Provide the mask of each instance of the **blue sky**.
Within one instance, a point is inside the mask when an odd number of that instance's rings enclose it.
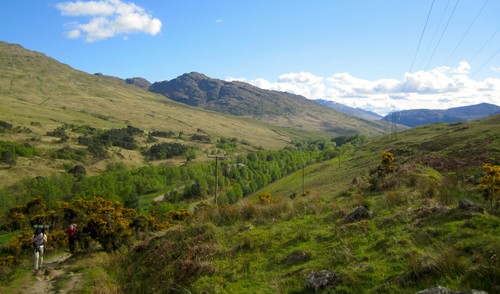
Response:
[[[33,0],[15,1],[3,1],[0,13],[0,40],[19,44],[28,49],[38,51],[80,70],[90,73],[98,72],[123,78],[143,77],[152,82],[172,79],[184,73],[194,71],[225,80],[242,80],[263,88],[292,92],[312,99],[324,98],[355,107],[360,107],[383,114],[396,109],[425,108],[446,108],[485,102],[500,104],[500,0],[351,0],[347,1],[325,0],[304,1],[298,0],[211,1],[207,0],[105,0],[83,1]]]

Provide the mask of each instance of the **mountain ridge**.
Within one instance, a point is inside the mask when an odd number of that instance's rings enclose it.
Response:
[[[319,106],[315,103],[301,96],[286,93],[276,92],[266,96],[262,91],[266,91],[241,82],[226,82],[209,78],[201,74],[190,76],[192,84],[197,79],[203,89],[210,90],[206,98],[215,99],[215,93],[229,94],[230,99],[223,99],[220,108],[242,110],[238,114],[221,111],[215,107],[199,107],[198,101],[195,108],[186,108],[189,103],[179,103],[162,95],[144,90],[148,80],[140,78],[125,80],[100,74],[90,74],[75,69],[43,54],[25,49],[21,46],[2,42],[0,46],[0,63],[2,67],[0,86],[2,98],[2,106],[7,110],[5,118],[15,121],[22,120],[22,125],[29,125],[33,118],[29,119],[23,114],[27,111],[38,117],[42,116],[53,125],[54,119],[69,123],[86,120],[101,125],[135,124],[143,129],[150,129],[160,125],[175,125],[174,131],[180,131],[184,124],[195,130],[216,125],[218,120],[237,120],[229,130],[217,130],[233,137],[237,134],[248,137],[245,132],[251,132],[252,126],[240,126],[248,123],[250,119],[266,124],[269,132],[276,132],[275,127],[297,130],[301,132],[329,133],[333,136],[360,133],[370,135],[384,134],[384,130],[381,124],[365,121]],[[199,99],[201,91],[197,83],[195,88],[186,86],[182,93],[191,99]],[[261,112],[252,107],[255,103],[240,93],[250,93],[257,97],[267,111]],[[139,83],[143,85],[142,89],[133,83]],[[245,109],[254,115],[245,115]],[[186,81],[182,81],[181,85],[186,85]],[[211,105],[207,99],[206,105]]]
[[[289,93],[262,89],[244,82],[235,81],[231,82],[211,78],[201,73],[190,72],[169,81],[155,82],[150,86],[149,91],[161,94],[170,99],[192,106],[223,113],[240,116],[248,116],[265,122],[269,122],[282,126],[310,130],[318,130],[340,134],[352,134],[357,132],[382,134],[383,124],[359,118],[319,104],[302,96]]]
[[[324,99],[316,99],[314,100],[322,105],[330,107],[339,111],[365,119],[370,120],[379,120],[383,117],[382,116],[374,112],[369,111],[359,108],[353,108],[343,104],[337,102]]]
[[[381,119],[384,121],[395,121],[400,124],[412,127],[435,123],[451,123],[460,122],[484,118],[496,114],[500,112],[500,106],[488,103],[479,103],[479,104],[457,107],[442,110],[430,109],[418,109],[398,111],[388,114]]]

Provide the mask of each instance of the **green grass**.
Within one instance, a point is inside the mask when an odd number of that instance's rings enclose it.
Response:
[[[17,234],[16,232],[12,232],[10,233],[0,234],[0,246],[7,244],[9,240]]]
[[[324,291],[342,293],[413,293],[438,284],[456,290],[477,289],[492,292],[498,290],[500,278],[500,222],[497,210],[482,214],[461,211],[456,208],[459,199],[467,198],[482,205],[477,178],[484,163],[500,163],[500,115],[483,120],[458,124],[440,124],[425,126],[398,133],[398,138],[392,141],[389,136],[373,138],[368,144],[349,151],[340,158],[305,167],[304,180],[307,195],[302,196],[302,170],[275,182],[235,205],[208,208],[186,223],[140,241],[123,254],[108,255],[103,253],[75,258],[74,270],[81,272],[85,291],[120,292],[138,293],[143,292],[182,291],[218,293],[308,293],[306,278],[311,271],[328,270],[340,274],[340,284]],[[142,129],[168,130],[195,133],[199,127],[214,137],[244,137],[253,147],[282,148],[293,139],[303,137],[318,138],[322,133],[272,126],[246,118],[235,118],[187,107],[131,87],[125,88],[116,80],[79,73],[31,54],[24,68],[34,68],[32,77],[22,68],[11,67],[17,61],[8,59],[6,69],[18,76],[15,80],[6,70],[1,72],[0,96],[5,103],[7,121],[32,128],[45,148],[61,147],[42,134],[66,122],[88,124],[98,127],[121,127],[129,123]],[[59,171],[63,163],[38,157],[33,160],[22,160],[18,167],[0,171],[7,178]],[[379,163],[383,151],[391,151],[396,156],[396,173],[379,179],[381,185],[370,190],[371,172]],[[345,218],[356,206],[365,205],[373,214],[373,218],[352,223],[345,222]],[[258,203],[259,192],[271,192],[273,201],[267,205]],[[19,273],[8,286],[20,290],[26,279]],[[30,134],[7,134],[8,140],[24,142]],[[105,162],[91,167],[91,173],[105,169]],[[60,83],[64,78],[59,75],[64,73],[72,77],[73,83]],[[158,195],[152,194],[141,198],[141,206]],[[103,277],[101,285],[91,284],[98,277]],[[70,281],[61,281],[61,290]],[[30,267],[25,261],[20,267]],[[41,123],[31,126],[30,121]]]
[[[420,128],[401,133],[396,143],[388,138],[376,139],[341,158],[305,167],[305,184],[308,195],[302,196],[302,170],[261,189],[272,194],[273,201],[268,205],[258,204],[258,193],[235,205],[206,211],[188,224],[170,230],[162,237],[150,241],[127,260],[122,260],[122,268],[131,267],[117,274],[121,281],[137,291],[144,285],[158,283],[165,275],[171,278],[166,283],[197,293],[309,293],[305,279],[310,272],[326,269],[338,273],[342,281],[331,293],[414,293],[438,284],[456,290],[476,289],[494,292],[500,279],[500,219],[497,215],[476,213],[458,210],[457,204],[460,199],[467,198],[482,205],[481,197],[471,177],[479,172],[484,161],[483,153],[471,154],[474,158],[456,158],[452,155],[469,142],[480,140],[491,141],[498,133],[498,117],[466,124],[469,128],[462,131],[453,131],[456,126],[438,125]],[[380,164],[380,154],[386,150],[395,151],[397,172],[383,180],[391,182],[388,188],[377,191],[369,191],[370,170]],[[427,156],[442,156],[450,160],[461,160],[446,168],[436,162],[420,162],[422,143],[433,141],[442,144],[438,151],[428,151]],[[366,205],[373,214],[372,219],[351,223],[344,222],[344,217],[358,205]],[[205,244],[211,253],[193,260],[198,244]],[[487,153],[494,149],[496,145],[482,144],[481,150]],[[133,275],[138,275],[133,287],[125,281],[133,279]],[[439,132],[450,132],[440,143]],[[179,274],[178,261],[187,266]],[[480,134],[479,130],[490,130],[487,136]],[[465,130],[470,132],[466,139],[462,134]],[[295,199],[289,198],[295,192]]]

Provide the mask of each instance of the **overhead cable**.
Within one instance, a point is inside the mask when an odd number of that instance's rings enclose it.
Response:
[[[448,1],[444,10],[443,13],[442,13],[438,23],[430,42],[424,55],[422,59],[419,67],[422,68],[423,66],[423,64],[427,57],[431,47],[434,42],[436,36],[441,26],[441,24],[447,11],[448,11],[449,3],[450,5],[451,0],[448,0]]]
[[[424,27],[420,37],[416,51],[414,55],[413,59],[409,72],[410,73],[412,72],[416,57],[418,53],[423,37],[425,33],[428,22],[434,5],[435,0],[433,0],[431,4]]]
[[[497,51],[492,54],[480,67],[471,75],[471,77],[478,73],[484,66],[500,52],[500,48],[498,49],[497,50]]]
[[[479,49],[473,56],[469,61],[470,62],[472,62],[477,56],[484,48],[495,36],[500,30],[500,25],[497,29],[490,37]]]
[[[442,39],[452,18],[460,0],[457,0],[457,1],[453,9],[442,33],[435,48],[434,49],[432,54],[425,68],[426,69],[427,69],[436,51],[439,46]]]
[[[461,44],[472,27],[475,23],[479,16],[481,14],[489,0],[486,0],[485,2],[479,11],[476,15],[474,19],[465,32],[458,43],[453,50],[444,63],[447,64],[455,52]]]

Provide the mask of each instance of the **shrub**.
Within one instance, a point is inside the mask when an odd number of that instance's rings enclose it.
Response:
[[[188,150],[188,147],[178,143],[159,143],[161,144],[156,144],[151,147],[145,154],[148,160],[161,160],[166,159],[185,154]]]
[[[4,121],[0,121],[0,133],[4,133],[7,130],[11,130],[13,126],[13,125],[9,123]]]
[[[500,193],[500,166],[498,165],[485,164],[483,167],[483,175],[480,180],[481,184],[480,183],[479,187],[482,192],[485,202],[490,201],[490,207],[493,208],[493,203],[495,203],[495,207],[497,207],[497,204]]]
[[[11,238],[8,243],[9,249],[17,255],[19,255],[22,249],[32,249],[33,247],[33,243],[31,239],[33,232],[29,230],[25,230],[18,234],[18,235]]]
[[[262,204],[270,203],[271,201],[271,194],[267,192],[264,192],[259,195],[259,202]]]
[[[394,163],[395,159],[394,155],[390,152],[386,151],[382,153],[381,158],[381,162],[378,168],[377,167],[377,172],[379,175],[383,175],[387,174],[392,173],[395,171],[395,167]]]
[[[108,251],[116,250],[125,243],[131,234],[130,225],[137,215],[135,210],[124,208],[121,203],[107,200],[100,197],[95,197],[90,200],[84,200],[80,198],[71,203],[65,203],[64,207],[72,211],[74,215],[74,219],[80,226],[82,235],[87,236],[97,241]]]

